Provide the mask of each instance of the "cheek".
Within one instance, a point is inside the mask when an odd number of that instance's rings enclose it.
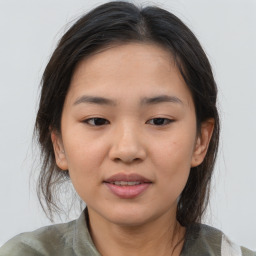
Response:
[[[167,165],[165,166],[170,168],[175,166],[178,169],[183,168],[181,167],[186,166],[190,168],[192,156],[193,156],[194,148],[194,140],[195,139],[190,136],[183,135],[181,136],[174,135],[169,138],[165,139],[164,139],[160,142],[154,143],[154,146],[153,146],[155,153],[154,152],[155,157],[155,161],[156,161],[160,164]]]
[[[93,144],[86,141],[76,140],[74,137],[72,141],[68,146],[67,158],[70,178],[73,185],[77,193],[84,202],[90,201],[90,195],[96,195],[97,188],[101,185],[101,175],[100,166],[103,158],[104,158],[101,154],[100,147],[97,143]]]
[[[187,136],[180,136],[176,135],[171,138],[160,143],[155,144],[155,156],[153,160],[155,165],[158,170],[157,174],[157,178],[163,186],[164,189],[167,188],[165,193],[174,195],[172,196],[178,197],[182,191],[186,184],[190,171],[193,152],[194,146],[194,138]]]
[[[63,141],[68,165],[69,172],[72,182],[75,183],[80,181],[87,182],[93,182],[96,177],[100,175],[100,167],[105,158],[106,146],[104,147],[106,144],[103,139],[101,140],[94,140],[88,136],[83,136],[81,133],[77,132],[72,136],[70,134],[65,136]]]

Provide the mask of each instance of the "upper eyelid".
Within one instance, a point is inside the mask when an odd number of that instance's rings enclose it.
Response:
[[[82,122],[87,123],[89,123],[90,120],[97,119],[102,119],[109,124],[111,122],[105,118],[101,117],[89,117],[91,118],[87,118],[83,120],[82,121]],[[172,118],[168,118],[164,117],[159,116],[161,117],[154,117],[147,120],[146,123],[155,119],[163,119],[168,120],[169,123],[176,121]]]
[[[87,118],[81,121],[84,123],[86,123],[90,125],[92,124],[89,124],[89,121],[95,119],[102,119],[106,121],[108,125],[110,122],[110,121],[105,118],[99,117],[90,117],[92,118]],[[96,126],[98,125],[93,125]],[[100,126],[99,124],[98,126]]]
[[[155,117],[150,119],[145,123],[147,123],[152,120],[157,119],[163,119],[168,120],[168,123],[171,123],[175,121],[175,120],[171,118],[161,117]]]

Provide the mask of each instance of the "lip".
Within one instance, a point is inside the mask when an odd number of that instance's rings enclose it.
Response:
[[[138,174],[133,173],[129,174],[122,173],[118,173],[114,175],[113,175],[105,180],[103,181],[109,183],[117,181],[135,182],[137,181],[143,183],[152,183],[152,181]]]
[[[144,192],[152,185],[152,181],[140,175],[136,174],[129,174],[119,173],[112,176],[105,180],[104,179],[104,183],[109,189],[113,194],[120,198],[126,199],[130,199],[135,198],[142,194]],[[112,183],[117,182],[119,181],[120,183],[121,181],[130,182],[138,182],[141,184],[131,185],[117,185]]]

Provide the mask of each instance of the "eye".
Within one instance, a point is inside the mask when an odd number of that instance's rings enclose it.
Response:
[[[83,122],[92,126],[100,126],[104,125],[109,124],[109,121],[103,118],[96,117],[94,118],[90,118],[83,121]]]
[[[163,126],[168,124],[172,122],[173,122],[175,121],[167,118],[152,118],[154,119],[149,119],[151,120],[147,121],[147,125],[148,124],[159,126]]]

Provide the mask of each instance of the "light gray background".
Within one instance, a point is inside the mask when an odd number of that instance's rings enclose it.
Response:
[[[147,3],[155,3],[171,11],[183,20],[194,32],[202,44],[208,55],[212,65],[219,88],[219,104],[221,115],[222,129],[220,150],[213,185],[211,204],[206,222],[222,230],[235,242],[256,250],[256,172],[255,168],[256,152],[256,100],[256,0],[160,0]],[[36,199],[33,178],[29,181],[30,171],[37,166],[33,164],[36,154],[36,147],[32,153],[32,143],[31,139],[38,98],[38,85],[46,63],[58,40],[67,27],[67,23],[73,20],[86,11],[105,1],[59,0],[30,0],[0,0],[0,131],[0,161],[1,165],[0,178],[0,245],[13,236],[18,233],[35,229],[49,223],[41,211]],[[138,4],[146,1],[137,1]]]

